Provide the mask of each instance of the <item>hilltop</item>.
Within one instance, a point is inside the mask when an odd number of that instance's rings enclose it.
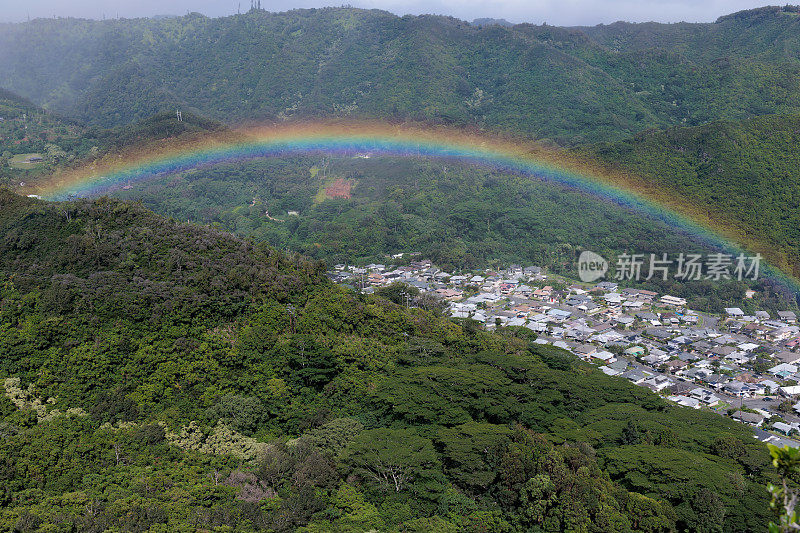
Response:
[[[476,26],[453,18],[436,16],[396,16],[383,11],[346,8],[323,8],[274,13],[256,10],[241,15],[212,19],[195,14],[174,18],[95,21],[64,19],[0,25],[0,84],[48,109],[106,127],[130,123],[176,107],[228,123],[300,119],[312,117],[362,117],[451,124],[517,133],[566,145],[621,139],[651,127],[694,125],[718,119],[744,119],[764,114],[800,112],[800,91],[793,82],[800,71],[797,12],[787,7],[726,16],[711,24],[616,24],[586,28],[496,24]]]

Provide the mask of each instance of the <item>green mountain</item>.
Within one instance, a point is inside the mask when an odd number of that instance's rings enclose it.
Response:
[[[133,205],[107,199],[50,204],[0,192],[0,374],[6,394],[0,396],[0,524],[6,530],[181,530],[225,528],[231,531],[528,531],[758,531],[768,520],[766,484],[771,475],[767,452],[745,427],[714,414],[675,407],[649,391],[605,375],[557,349],[534,344],[526,330],[485,331],[395,303],[391,290],[368,297],[334,286],[323,275],[321,264],[212,229],[176,223]]]
[[[302,119],[312,117],[364,117],[466,125],[518,133],[569,145],[625,138],[649,127],[699,124],[716,119],[743,119],[768,113],[800,111],[800,90],[794,82],[800,72],[797,12],[792,7],[738,13],[709,24],[621,24],[584,28],[521,25],[474,25],[451,18],[434,16],[398,17],[385,12],[343,8],[312,9],[273,13],[255,10],[243,15],[212,19],[196,14],[173,18],[95,21],[64,19],[0,25],[0,84],[47,108],[104,127],[124,124],[178,107],[225,122]]]
[[[12,92],[0,88],[0,184],[6,185],[47,173],[58,167],[76,160],[89,154],[96,141],[92,137],[81,124],[46,111]]]
[[[797,275],[800,253],[797,242],[800,236],[800,155],[797,148],[800,141],[800,115],[776,115],[735,122],[723,121],[692,128],[676,128],[663,131],[648,131],[628,140],[612,143],[603,143],[581,150],[586,154],[613,167],[632,171],[697,204],[706,206],[717,218],[747,234],[756,235],[776,262]]]
[[[141,203],[162,215],[216,226],[282,249],[294,250],[328,263],[363,264],[388,261],[387,256],[405,252],[419,252],[443,268],[461,270],[520,263],[546,266],[549,271],[575,278],[578,254],[587,248],[612,259],[631,250],[646,254],[710,252],[689,236],[632,211],[573,190],[536,179],[448,161],[427,158],[339,157],[308,155],[230,163],[168,175],[134,184],[131,189],[111,191],[111,195]],[[687,298],[695,308],[716,312],[733,305],[740,305],[749,286],[743,282],[701,283],[650,280],[646,288]],[[745,303],[757,307],[779,309],[794,305],[792,296],[777,294],[766,281],[757,286],[759,298]],[[336,184],[346,186],[346,194],[337,194]]]

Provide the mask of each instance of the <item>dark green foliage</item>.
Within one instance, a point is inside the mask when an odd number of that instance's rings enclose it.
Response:
[[[330,454],[335,457],[339,455],[364,428],[363,424],[356,420],[351,418],[337,418],[326,423],[320,427],[312,430],[304,434],[300,440]]]
[[[259,427],[267,421],[267,412],[265,407],[259,398],[232,394],[223,396],[217,404],[208,410],[208,417],[213,420],[217,420],[228,425],[234,429],[246,434],[252,434]]]
[[[0,243],[0,377],[20,378],[18,389],[44,405],[42,413],[0,402],[0,523],[4,529],[39,526],[67,530],[213,529],[225,525],[237,531],[360,531],[379,528],[409,531],[449,530],[632,531],[755,530],[767,523],[766,452],[746,428],[716,415],[674,407],[647,390],[604,375],[553,347],[540,346],[514,331],[490,333],[373,295],[361,295],[329,283],[317,263],[209,229],[177,224],[130,205],[105,199],[52,205],[3,192],[0,217],[4,238]],[[266,442],[251,461],[222,453],[241,440],[230,427]],[[194,450],[216,440],[220,456]]]
[[[511,131],[570,144],[623,138],[649,127],[702,123],[715,119],[740,119],[763,114],[800,111],[800,93],[794,81],[800,69],[797,13],[778,8],[723,17],[713,24],[617,24],[568,29],[544,25],[473,25],[452,18],[435,16],[399,17],[383,11],[346,8],[326,8],[273,13],[258,11],[212,20],[196,13],[174,18],[112,20],[44,19],[0,27],[0,84],[40,105],[105,126],[125,124],[177,107],[230,122],[318,117],[371,117],[478,126]]]
[[[773,263],[797,274],[798,242],[800,235],[799,201],[800,197],[796,177],[800,168],[797,145],[800,140],[800,115],[782,115],[765,117],[739,122],[717,122],[694,128],[671,129],[663,132],[647,132],[623,142],[602,144],[589,148],[585,152],[613,166],[631,170],[702,206],[710,206],[713,214],[723,220],[724,224],[747,234],[758,235],[756,242],[768,248]]]
[[[351,199],[328,199],[315,204],[314,198],[326,179],[309,171],[321,165],[319,156],[276,158],[204,168],[139,184],[133,190],[116,192],[116,196],[141,201],[148,207],[165,215],[217,225],[282,249],[288,248],[331,263],[385,262],[385,254],[417,251],[444,268],[477,268],[496,263],[522,262],[550,266],[555,272],[573,272],[577,252],[588,248],[609,256],[631,248],[645,253],[699,248],[685,236],[614,205],[536,179],[443,160],[375,157],[369,159],[325,158],[326,174],[355,180]],[[386,288],[386,297],[404,305],[406,301],[397,288]],[[300,217],[286,216],[287,211],[299,211]]]
[[[441,491],[444,481],[438,459],[430,440],[416,434],[415,430],[401,429],[378,428],[361,432],[343,452],[342,461],[364,484],[384,493],[410,494],[419,505],[421,499],[432,499]]]

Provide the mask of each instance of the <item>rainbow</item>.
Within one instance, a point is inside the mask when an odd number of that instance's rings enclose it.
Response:
[[[217,163],[313,152],[346,155],[368,154],[415,157],[445,158],[538,178],[612,202],[665,224],[686,234],[704,244],[731,254],[758,252],[769,258],[768,247],[748,237],[747,233],[719,223],[703,209],[695,207],[642,179],[621,174],[613,175],[555,151],[525,142],[440,128],[419,128],[370,123],[311,123],[285,126],[253,127],[187,141],[174,140],[136,149],[125,155],[103,159],[87,166],[56,175],[24,192],[32,192],[44,199],[57,201],[71,198],[96,196],[120,186],[158,176]],[[800,294],[800,282],[776,267],[762,262],[763,272],[794,292]],[[783,261],[783,269],[789,271],[790,267]]]

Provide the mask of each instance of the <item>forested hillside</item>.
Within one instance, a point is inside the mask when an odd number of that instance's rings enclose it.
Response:
[[[315,9],[273,13],[257,10],[237,16],[213,19],[194,14],[176,18],[95,21],[63,19],[0,25],[0,85],[52,110],[102,126],[120,125],[178,107],[229,123],[339,116],[408,120],[473,126],[521,134],[569,145],[623,138],[649,127],[698,124],[717,119],[743,119],[767,113],[800,111],[798,44],[800,24],[795,8],[787,7],[733,14],[712,24],[616,24],[585,29],[524,25],[477,25],[441,16],[398,17],[387,12],[342,8]]]
[[[387,261],[388,255],[416,251],[447,270],[475,269],[519,263],[540,265],[555,273],[576,277],[575,264],[579,253],[588,248],[612,259],[627,251],[661,254],[711,250],[672,228],[624,208],[554,184],[526,177],[438,159],[375,157],[368,158],[309,155],[230,163],[173,174],[135,184],[131,189],[112,191],[114,196],[137,201],[159,213],[179,219],[214,225],[283,249],[294,250],[328,263],[363,264]],[[686,297],[696,309],[718,312],[732,305],[741,305],[748,283],[733,281],[718,283],[653,280],[646,283],[649,289]],[[795,305],[791,295],[777,293],[764,279],[756,287],[760,295],[756,305],[776,310]],[[347,184],[347,195],[330,197],[326,192],[335,182]]]
[[[61,165],[77,160],[90,154],[93,146],[96,142],[83,126],[72,120],[68,120],[47,111],[9,91],[0,88],[0,184],[7,185],[6,180],[18,181],[49,172]]]
[[[766,527],[768,503],[764,485],[772,474],[767,453],[746,428],[716,415],[672,406],[651,392],[593,370],[559,349],[532,344],[529,332],[510,330],[491,333],[417,309],[406,309],[381,295],[363,296],[328,283],[318,263],[210,229],[175,223],[136,206],[107,199],[51,204],[2,193],[0,201],[0,373],[6,393],[0,397],[0,527],[9,530],[185,530],[224,527],[234,531],[515,531],[752,531]]]
[[[687,236],[617,206],[542,180],[436,158],[369,157],[341,157],[313,154],[225,164],[192,170],[136,183],[131,190],[114,192],[115,196],[140,202],[159,213],[179,219],[214,224],[281,249],[292,249],[331,264],[342,262],[350,264],[383,261],[387,254],[417,251],[447,269],[480,268],[494,261],[499,265],[522,262],[547,265],[560,272],[573,268],[576,251],[590,248],[607,255],[630,248],[647,252],[702,248]],[[336,182],[347,185],[347,194],[331,195],[327,192]]]
[[[797,271],[800,230],[800,131],[800,115],[777,115],[737,122],[721,121],[694,128],[676,128],[663,131],[650,131],[618,143],[602,143],[581,151],[612,167],[626,169],[655,182],[682,197],[690,198],[730,224],[757,235],[774,247],[772,251],[785,268]]]

